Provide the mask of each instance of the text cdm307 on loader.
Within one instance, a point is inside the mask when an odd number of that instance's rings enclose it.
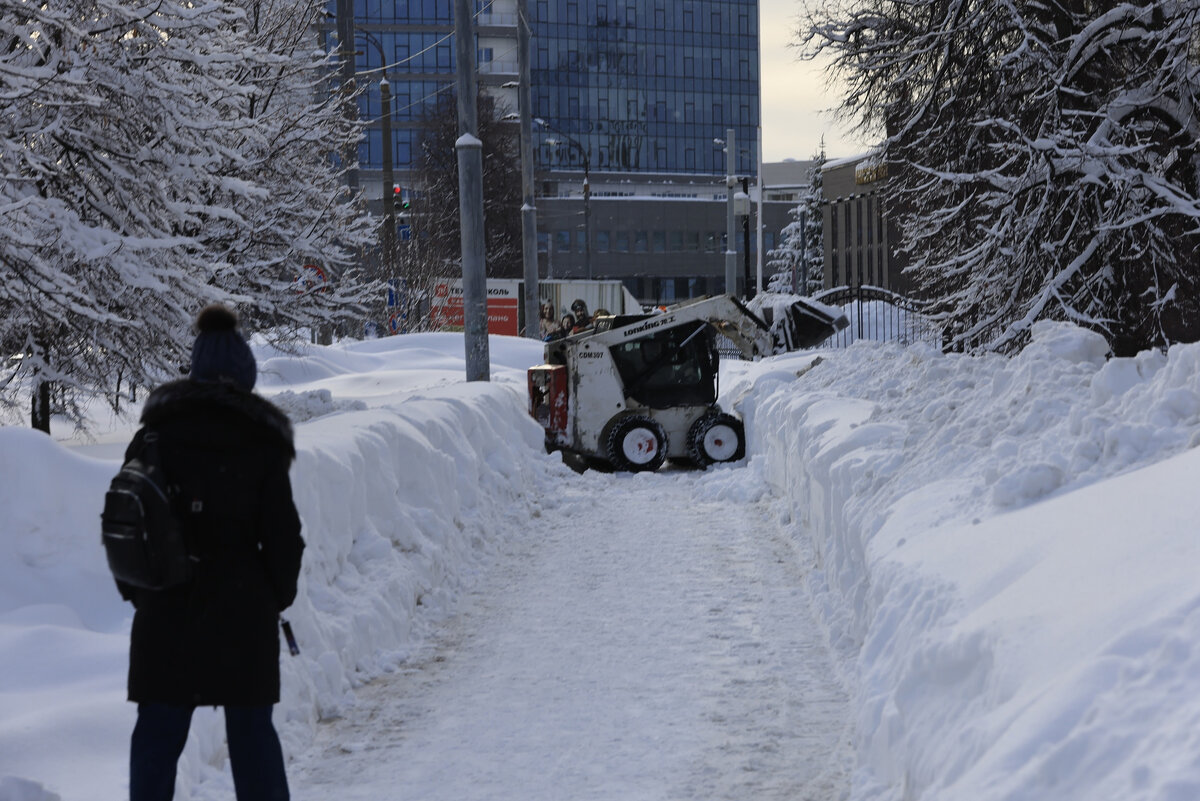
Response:
[[[528,369],[528,383],[531,415],[545,428],[547,449],[559,450],[579,463],[637,472],[657,470],[667,458],[700,467],[739,460],[745,456],[745,432],[741,418],[718,407],[718,333],[726,336],[748,360],[817,345],[848,324],[839,310],[802,300],[763,308],[764,320],[731,295],[723,295],[687,302],[656,313],[597,317],[592,329],[545,344],[545,363]]]

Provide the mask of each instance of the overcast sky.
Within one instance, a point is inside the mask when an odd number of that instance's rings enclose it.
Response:
[[[760,40],[762,67],[763,160],[769,162],[791,159],[806,160],[818,153],[824,135],[826,155],[831,158],[850,156],[868,149],[846,132],[827,110],[835,105],[838,96],[826,90],[824,75],[817,64],[798,60],[795,48],[788,46],[795,42],[799,0],[760,0],[761,28]]]

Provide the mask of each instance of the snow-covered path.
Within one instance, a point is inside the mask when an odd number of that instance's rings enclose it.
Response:
[[[314,748],[291,764],[293,795],[298,801],[380,799],[380,788],[394,788],[387,799],[569,801],[580,799],[776,799],[830,801],[846,792],[849,747],[847,702],[801,582],[810,559],[781,534],[771,499],[745,498],[745,476],[738,467],[700,473],[665,470],[653,475],[563,474],[554,497],[537,498],[527,536],[510,539],[423,656],[358,691],[359,705],[342,718],[322,726]]]

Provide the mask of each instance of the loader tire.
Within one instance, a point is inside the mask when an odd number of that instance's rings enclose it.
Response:
[[[633,472],[654,471],[658,470],[666,459],[668,444],[666,432],[660,424],[651,418],[643,415],[632,415],[619,419],[612,427],[607,440],[607,449],[609,460],[617,470]]]
[[[721,413],[703,415],[689,429],[687,444],[689,457],[702,468],[710,464],[737,461],[745,457],[745,433],[743,423],[733,415]]]

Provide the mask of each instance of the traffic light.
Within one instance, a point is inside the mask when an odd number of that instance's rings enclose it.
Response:
[[[411,203],[411,198],[409,194],[404,191],[402,187],[398,185],[394,185],[393,190],[393,200],[394,208],[398,210],[401,214],[406,214],[410,211]]]
[[[401,225],[407,225],[410,212],[411,200],[408,194],[398,185],[394,185],[393,190],[393,207],[395,210],[399,221]]]

